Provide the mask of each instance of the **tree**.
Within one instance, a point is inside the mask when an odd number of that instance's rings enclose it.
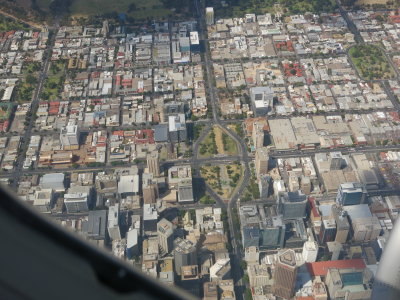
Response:
[[[137,8],[135,3],[131,3],[128,8],[128,12],[133,12],[133,11],[137,10]]]
[[[242,279],[244,279],[242,280],[246,283],[249,283],[249,276],[246,274],[245,274]]]
[[[241,268],[244,270],[248,269],[247,268],[247,262],[244,260],[242,260],[240,264]]]
[[[251,300],[253,299],[252,296],[251,290],[248,288],[246,288],[245,293],[245,300]]]
[[[37,81],[36,77],[31,74],[28,74],[26,78],[26,83],[28,83],[30,85],[35,85]]]

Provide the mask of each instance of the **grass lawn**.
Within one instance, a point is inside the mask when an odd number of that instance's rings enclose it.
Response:
[[[19,84],[18,87],[18,93],[17,98],[16,98],[19,103],[26,102],[30,102],[34,91],[37,85],[37,76],[41,66],[40,63],[36,62],[30,62],[32,63],[28,63],[23,66],[22,75],[22,79]]]
[[[61,92],[63,88],[63,84],[65,79],[65,64],[62,60],[57,62],[53,62],[50,67],[48,74],[48,76],[44,84],[44,89],[42,93],[41,98],[44,100],[48,100],[52,101],[58,99]]]
[[[235,141],[219,127],[214,125],[213,130],[215,134],[215,141],[217,146],[218,154],[233,155],[237,154],[237,147]]]
[[[202,158],[212,157],[213,155],[218,154],[217,146],[215,140],[215,135],[214,130],[211,130],[200,144],[199,153],[201,155],[198,155]]]
[[[244,133],[243,129],[241,125],[241,123],[236,123],[234,124],[229,124],[228,127],[230,129],[237,134],[240,138],[244,138]]]
[[[82,17],[90,15],[101,15],[114,12],[121,13],[125,13],[135,19],[145,19],[148,17],[155,19],[165,17],[173,13],[171,10],[165,8],[160,0],[121,0],[117,1],[97,0],[74,0],[70,8],[72,16]]]
[[[199,202],[202,204],[214,204],[216,203],[214,199],[212,198],[207,194],[204,195],[204,196],[200,198]]]
[[[235,155],[238,153],[236,144],[234,140],[228,135],[218,126],[214,126],[210,132],[203,141],[200,145],[200,157],[209,157],[220,154],[227,155]]]
[[[368,44],[364,44],[362,45],[355,45],[349,49],[349,54],[359,74],[365,80],[386,79],[395,77],[395,72],[387,60],[381,49],[374,45]]]

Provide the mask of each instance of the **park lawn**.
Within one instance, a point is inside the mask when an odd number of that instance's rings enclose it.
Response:
[[[234,155],[238,153],[237,148],[235,141],[219,127],[218,126],[214,126],[213,130],[215,134],[215,141],[217,146],[218,154],[230,155]]]
[[[236,123],[234,124],[229,124],[227,127],[237,134],[238,137],[243,138],[244,136],[244,132],[242,126],[241,128],[241,123]]]
[[[210,132],[206,135],[204,139],[200,144],[199,152],[199,156],[202,158],[206,158],[211,157],[216,154],[218,154],[217,146],[215,140],[215,135],[214,130],[210,130]]]
[[[231,155],[235,155],[238,153],[237,148],[236,142],[228,135],[225,133],[222,134],[222,138],[224,154]]]
[[[357,70],[359,75],[365,80],[387,79],[395,77],[395,73],[389,62],[387,61],[386,57],[380,48],[374,45],[368,44],[363,44],[361,45],[355,45],[349,49],[349,54],[351,59]]]
[[[209,204],[211,205],[216,203],[214,199],[212,198],[207,194],[206,194],[200,198],[199,202],[202,204]]]
[[[172,11],[164,8],[162,2],[159,0],[121,0],[117,1],[97,0],[87,0],[83,1],[79,0],[74,0],[70,8],[72,16],[76,16],[81,17],[92,15],[101,15],[114,12],[121,13],[125,13],[135,19],[145,19],[149,17],[157,19],[170,15]],[[129,8],[132,3],[135,5],[135,9],[129,10]]]
[[[221,188],[219,184],[220,182],[220,171],[219,166],[202,166],[200,169],[200,173],[201,175],[205,180],[208,185],[216,192],[221,191]]]
[[[48,76],[44,85],[44,89],[42,95],[42,99],[44,100],[48,100],[52,101],[58,99],[63,88],[63,84],[65,79],[65,64],[62,60],[57,62],[53,62],[49,70]]]
[[[18,103],[29,102],[30,102],[34,91],[37,85],[37,82],[38,72],[40,69],[40,63],[36,62],[31,62],[24,65],[22,71],[22,80],[19,82],[18,87],[18,94],[16,99]]]
[[[216,193],[223,199],[229,199],[230,192],[227,186],[225,181],[221,176],[222,173],[225,172],[225,166],[223,165],[219,165],[217,166],[205,166],[201,167],[200,172],[201,176],[203,177],[205,181],[214,191]]]
[[[234,140],[228,135],[218,126],[214,126],[204,139],[200,145],[200,157],[203,158],[211,157],[218,154],[225,155],[235,155],[238,153],[236,144]]]
[[[205,181],[221,198],[226,200],[230,199],[240,182],[242,178],[243,172],[242,166],[238,163],[227,165],[223,164],[216,166],[205,166],[201,167],[200,172]]]

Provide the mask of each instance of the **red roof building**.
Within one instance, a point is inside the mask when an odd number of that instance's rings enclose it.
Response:
[[[326,276],[327,273],[330,268],[344,269],[349,268],[361,269],[365,269],[366,267],[365,263],[363,259],[351,259],[349,260],[341,260],[327,261],[310,263],[306,263],[308,271],[313,276]]]

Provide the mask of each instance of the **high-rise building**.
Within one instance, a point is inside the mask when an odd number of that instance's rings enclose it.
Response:
[[[179,238],[177,238],[174,242],[174,256],[175,270],[178,275],[181,275],[181,268],[184,266],[197,265],[197,250],[194,244],[190,241],[185,239]]]
[[[175,281],[174,277],[173,262],[173,258],[169,257],[168,258],[164,258],[164,259],[159,261],[159,275],[158,280],[159,280],[165,284],[173,286]]]
[[[269,192],[269,188],[272,181],[271,177],[267,175],[262,174],[260,177],[258,184],[259,186],[260,195],[260,199],[266,200],[268,196]]]
[[[301,191],[294,192],[289,192],[283,193],[278,195],[277,200],[278,212],[282,214],[284,220],[291,219],[305,218],[306,216],[307,200],[307,196],[301,193]]]
[[[254,122],[253,127],[252,136],[253,144],[255,148],[256,149],[260,148],[264,146],[264,134],[265,136],[264,128],[265,124],[262,122]]]
[[[124,198],[128,196],[133,196],[138,195],[139,191],[139,176],[140,175],[137,174],[133,175],[121,175],[119,176],[118,187],[118,193],[122,196],[120,197]]]
[[[39,189],[35,191],[34,196],[33,204],[37,210],[43,213],[49,213],[51,212],[51,208],[54,196],[54,193],[52,189]]]
[[[157,231],[157,225],[158,213],[156,209],[155,204],[144,204],[143,207],[143,230],[146,231]]]
[[[144,173],[142,176],[142,183],[143,201],[145,204],[156,203],[156,201],[159,195],[158,192],[158,186],[157,182],[153,179],[153,174],[151,173]]]
[[[371,218],[359,218],[352,220],[353,236],[354,241],[359,242],[367,242],[375,240],[381,233],[382,229],[382,227],[379,220],[376,216],[372,216]]]
[[[209,25],[213,25],[214,23],[214,11],[213,7],[206,7],[206,24]]]
[[[268,171],[269,154],[269,150],[267,148],[264,147],[256,149],[255,159],[255,163],[256,175],[258,178],[260,174],[266,174]]]
[[[110,206],[109,208],[108,217],[108,227],[107,225],[109,235],[112,240],[116,240],[121,239],[120,223],[119,208],[119,204],[115,204],[114,206]]]
[[[178,282],[178,286],[179,286],[191,294],[195,295],[199,297],[200,295],[200,289],[199,289],[201,274],[199,271],[198,265],[189,265],[185,266],[181,267],[180,281]]]
[[[372,272],[367,269],[362,270],[353,268],[345,268],[341,269],[337,268],[329,268],[326,277],[325,282],[329,292],[330,299],[334,300],[339,299],[371,299],[372,290],[370,285],[373,277]]]
[[[303,246],[303,250],[302,254],[304,261],[308,263],[311,262],[315,262],[317,258],[318,252],[318,248],[319,250],[318,244],[314,241],[308,240],[310,241],[306,241]]]
[[[68,214],[69,213],[77,213],[86,212],[89,210],[88,207],[88,194],[86,193],[69,193],[64,195],[64,203]]]
[[[366,190],[362,183],[354,182],[349,182],[347,183],[343,183],[339,185],[338,193],[336,199],[337,204],[345,206],[350,205],[355,205],[364,203],[364,201],[366,197]]]
[[[168,254],[171,250],[172,252],[174,235],[173,228],[173,224],[169,221],[164,218],[159,221],[157,225],[157,229],[159,245],[163,254]]]
[[[178,202],[181,203],[193,203],[194,201],[193,190],[193,186],[192,179],[190,178],[188,179],[183,179],[179,182],[178,187]]]
[[[91,199],[91,192],[92,188],[88,186],[73,186],[68,189],[68,191],[64,196],[64,202],[66,209],[68,213],[76,213],[87,212],[89,209],[89,203]]]
[[[131,259],[135,256],[139,255],[140,252],[139,247],[139,229],[135,228],[131,228],[127,233],[127,239],[126,256],[130,259]]]
[[[259,249],[257,246],[251,246],[246,248],[245,249],[245,261],[248,263],[254,263],[258,264],[259,262],[259,258],[260,254]]]
[[[147,155],[147,166],[149,170],[149,173],[151,173],[156,177],[160,176],[160,170],[159,159],[159,155],[157,151],[152,151],[151,153]]]
[[[82,222],[82,231],[85,237],[89,239],[98,240],[104,240],[106,237],[107,212],[106,210],[96,210],[94,211],[89,211],[88,219],[89,220]]]
[[[203,284],[203,288],[204,294],[203,300],[218,300],[218,288],[217,283],[213,282],[206,282]]]
[[[105,20],[104,19],[102,28],[101,33],[105,36],[107,36],[109,32],[109,24],[108,20]]]
[[[191,31],[190,34],[190,50],[193,52],[200,52],[200,47],[199,36],[197,31]]]
[[[347,240],[349,233],[350,229],[350,225],[348,219],[347,212],[342,209],[341,207],[334,205],[332,207],[332,216],[335,220],[337,229],[336,234],[335,241],[336,241],[343,244],[347,242]]]
[[[229,279],[231,274],[230,273],[231,269],[230,260],[229,258],[225,258],[223,259],[218,259],[214,265],[210,267],[209,271],[210,273],[210,280],[213,282],[219,282],[220,280],[224,280]]]
[[[326,244],[330,255],[330,260],[334,261],[335,260],[339,260],[341,253],[343,249],[343,245],[340,242],[334,241],[330,242],[327,242]]]
[[[294,249],[288,249],[278,254],[278,258],[276,264],[275,274],[274,275],[275,279],[273,288],[274,290],[274,294],[279,297],[286,299],[291,299],[294,295],[294,291],[296,280],[297,272],[297,268]]]
[[[309,195],[311,192],[312,187],[311,180],[309,176],[306,176],[302,175],[301,178],[301,190],[304,194]]]
[[[323,283],[321,279],[318,275],[313,282],[312,286],[313,298],[316,300],[328,300],[328,296],[326,288],[324,282]]]
[[[60,136],[60,140],[63,150],[74,150],[79,149],[79,143],[80,133],[79,128],[75,123],[75,121],[71,120],[68,124],[61,129]]]
[[[264,116],[270,111],[273,106],[273,99],[274,95],[273,88],[266,86],[261,86],[259,87],[252,87],[250,90],[250,96],[254,109],[255,107],[255,112],[256,116]]]
[[[187,130],[186,126],[185,115],[183,114],[178,114],[176,115],[172,115],[168,116],[168,127],[169,139],[171,143],[181,142],[185,141],[187,138]]]
[[[334,219],[327,219],[322,221],[319,236],[319,242],[322,244],[324,244],[331,241],[334,241],[336,236],[336,223]]]

